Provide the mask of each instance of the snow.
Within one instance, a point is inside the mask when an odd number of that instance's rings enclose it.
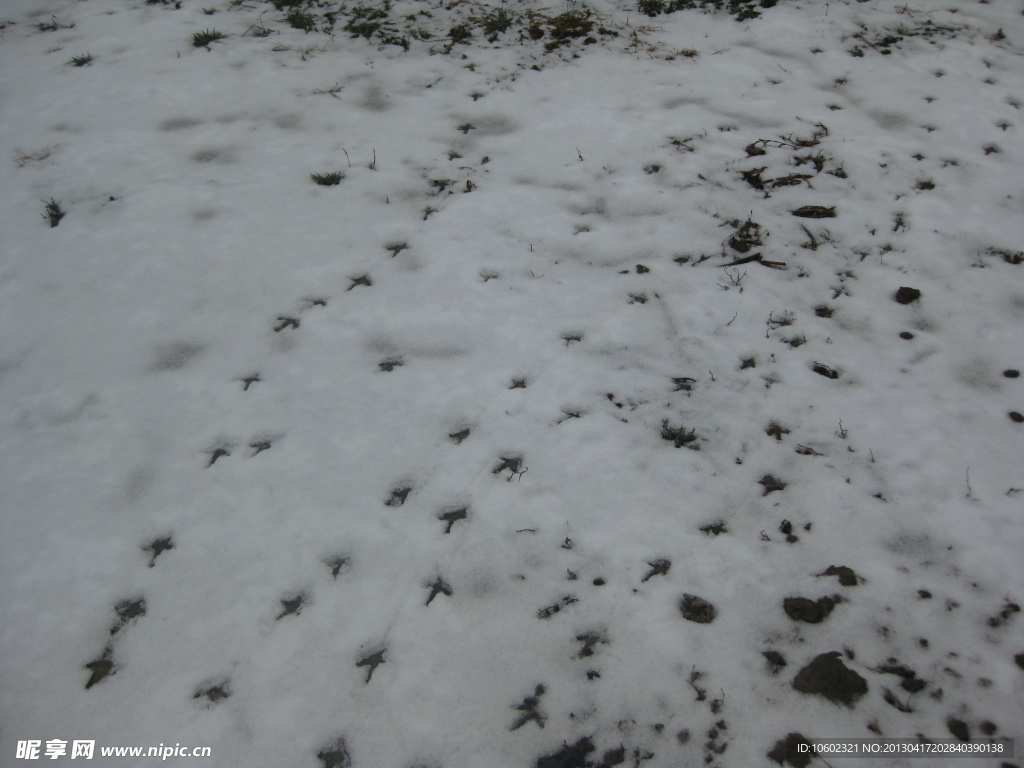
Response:
[[[753,20],[693,9],[647,18],[626,0],[547,8],[519,2],[511,28],[487,43],[479,19],[501,6],[394,2],[388,23],[430,32],[407,48],[346,33],[353,7],[295,3],[317,17],[318,31],[292,29],[270,1],[7,0],[0,17],[2,130],[2,521],[0,529],[0,765],[17,765],[17,741],[91,739],[99,746],[208,745],[218,766],[758,766],[789,732],[812,738],[949,738],[958,719],[976,740],[1024,737],[1022,430],[1024,341],[1024,159],[1019,138],[1024,20],[1018,2],[780,2]],[[793,689],[798,671],[832,650],[868,684],[851,707]],[[592,14],[595,42],[529,39],[528,12]],[[786,597],[842,597],[820,624],[796,622],[782,610]],[[710,624],[683,618],[683,595],[698,595],[716,607]],[[844,765],[915,765],[909,758],[826,760]],[[698,437],[681,448],[661,436],[666,423]],[[468,44],[445,41],[457,22],[474,25]],[[206,28],[228,34],[204,49],[191,40]],[[337,186],[314,185],[310,173],[344,172]],[[823,574],[832,565],[854,569],[853,585]],[[991,758],[951,758],[944,765],[1001,765]],[[908,305],[893,300],[901,286],[922,292]],[[45,202],[67,214],[51,228]]]

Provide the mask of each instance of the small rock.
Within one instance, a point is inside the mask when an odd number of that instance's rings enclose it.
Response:
[[[901,304],[908,304],[918,300],[922,295],[920,290],[913,288],[904,286],[899,288],[895,295],[895,300]]]
[[[1024,414],[1014,411],[1012,411],[1007,414],[1011,420],[1017,423],[1021,423],[1024,422]]]
[[[1003,372],[1003,376],[1007,378],[1018,378],[1020,375],[1020,371],[1015,369],[1008,369]]]
[[[680,603],[680,609],[684,619],[697,623],[706,624],[713,622],[717,615],[716,607],[708,601],[698,596],[690,594],[684,594],[683,598]]]
[[[848,668],[842,663],[840,652],[834,651],[819,655],[798,673],[792,684],[794,689],[803,693],[819,695],[835,703],[841,703],[851,707],[866,693],[868,688],[866,680],[856,672]]]

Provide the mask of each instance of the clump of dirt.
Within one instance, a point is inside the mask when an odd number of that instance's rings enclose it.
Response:
[[[846,566],[840,566],[830,565],[825,571],[817,575],[818,577],[829,576],[837,576],[840,584],[848,587],[857,586],[863,579],[856,574],[852,569]]]
[[[830,615],[835,605],[840,602],[842,598],[823,597],[815,601],[802,597],[786,597],[783,606],[785,613],[794,621],[816,624],[821,622]]]
[[[918,300],[919,300],[922,294],[921,291],[915,288],[903,286],[898,289],[894,297],[896,302],[906,305]]]
[[[848,668],[842,663],[840,652],[834,651],[820,654],[799,672],[792,683],[794,689],[800,692],[821,696],[834,703],[841,703],[851,707],[868,691],[867,681],[855,671]]]
[[[120,601],[116,604],[115,609],[119,620],[111,627],[110,634],[115,635],[128,623],[133,619],[145,616],[147,611],[146,603],[145,599],[141,597],[133,600],[129,599]]]
[[[157,557],[165,551],[171,550],[175,548],[173,540],[171,536],[156,538],[148,544],[142,547],[143,551],[150,553],[151,557],[149,564],[150,568],[154,567]]]
[[[762,651],[762,654],[767,662],[770,674],[775,675],[788,664],[785,658],[780,652],[773,650]]]
[[[767,757],[780,765],[785,763],[795,768],[806,768],[816,754],[808,740],[801,734],[797,732],[791,732],[783,739],[778,740],[772,749],[767,753]],[[798,751],[798,745],[803,747],[807,751]]]
[[[784,490],[787,486],[787,484],[770,474],[766,474],[757,482],[764,487],[763,497],[775,491],[779,491]]]
[[[391,497],[384,502],[386,506],[395,507],[402,506],[413,489],[409,486],[402,486],[394,488],[392,491]]]
[[[444,533],[447,535],[451,532],[453,524],[458,521],[467,519],[468,513],[468,509],[464,507],[438,514],[438,519],[447,523]]]
[[[970,731],[967,723],[954,717],[949,717],[946,722],[947,729],[954,737],[963,742],[970,742]]]
[[[685,593],[680,603],[680,609],[684,619],[697,623],[706,624],[713,622],[717,615],[717,611],[714,605],[708,601],[698,596]]]
[[[589,737],[584,737],[572,745],[564,745],[562,749],[555,753],[537,758],[536,768],[588,768],[587,756],[596,749]]]
[[[882,674],[890,674],[895,675],[901,678],[901,687],[910,693],[917,693],[927,686],[928,682],[917,677],[917,672],[903,664],[898,663],[896,659],[890,658],[887,663],[877,668],[875,671]]]
[[[90,671],[90,678],[86,683],[85,687],[86,691],[107,677],[116,673],[116,666],[113,661],[112,656],[113,651],[112,647],[108,645],[104,650],[100,657],[84,665],[84,667]]]
[[[317,757],[321,762],[324,768],[350,768],[351,764],[351,759],[348,751],[346,739],[339,737],[318,751]]]
[[[647,563],[652,568],[641,581],[643,584],[651,578],[658,575],[666,575],[669,571],[671,567],[671,561],[666,559],[658,559]]]
[[[762,226],[749,219],[743,223],[735,222],[738,228],[728,239],[728,243],[730,247],[739,252],[744,253],[748,252],[751,248],[763,245]]]

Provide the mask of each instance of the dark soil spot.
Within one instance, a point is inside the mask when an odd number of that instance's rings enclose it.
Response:
[[[523,459],[519,456],[514,456],[508,457],[502,456],[499,463],[492,469],[492,474],[499,474],[507,469],[511,473],[510,477],[515,474],[519,474]]]
[[[931,592],[927,590],[918,590],[918,594],[921,599],[931,599],[933,596]]]
[[[259,439],[251,442],[249,446],[253,451],[252,455],[253,457],[264,451],[269,450],[272,444],[272,441],[268,439]]]
[[[761,167],[739,172],[741,177],[741,178],[753,188],[759,191],[764,191],[765,183],[760,174],[765,171],[767,167]]]
[[[684,619],[697,623],[704,624],[709,624],[716,618],[717,612],[715,606],[708,601],[698,596],[685,593],[680,603],[680,609]]]
[[[718,521],[707,525],[699,527],[700,531],[710,536],[716,536],[728,532],[725,521]]]
[[[787,735],[785,739],[780,739],[767,754],[768,758],[780,765],[787,764],[795,768],[806,768],[814,757],[815,753],[809,741],[801,733],[793,732]],[[798,751],[801,747],[807,751]]]
[[[875,671],[881,674],[891,674],[902,678],[901,683],[901,687],[910,693],[917,693],[927,686],[927,682],[917,677],[916,672],[905,665],[899,663],[894,659],[889,659],[887,663],[878,667]]]
[[[666,575],[669,571],[671,567],[671,561],[666,559],[659,559],[648,563],[652,570],[642,579],[642,583],[646,582],[654,576],[661,575]]]
[[[816,624],[822,621],[829,616],[837,602],[834,598],[823,597],[815,601],[802,597],[789,597],[784,599],[784,610],[788,617],[794,621]]]
[[[154,567],[156,558],[165,551],[172,550],[175,546],[171,536],[154,539],[152,542],[142,547],[143,551],[151,553],[151,558],[149,563],[149,567]]]
[[[835,703],[841,703],[851,707],[866,693],[868,688],[866,680],[856,672],[848,668],[842,663],[840,652],[834,651],[819,655],[798,673],[792,684],[794,689],[803,693],[819,695]]]
[[[526,379],[513,379],[511,383],[508,388],[511,389],[526,389],[527,385]]]
[[[812,370],[820,375],[833,380],[840,378],[840,373],[826,365],[822,364],[818,362],[814,362],[812,366]]]
[[[1021,423],[1024,422],[1024,414],[1014,411],[1012,411],[1007,414],[1011,420],[1017,423]]]
[[[285,316],[279,316],[277,319],[277,325],[272,329],[276,332],[280,332],[287,328],[291,328],[296,329],[300,327],[301,321],[297,318]]]
[[[673,377],[673,382],[675,386],[674,392],[679,391],[691,392],[696,381],[696,379],[688,377]]]
[[[987,736],[991,736],[998,730],[998,726],[994,723],[990,721],[986,720],[979,723],[979,729]]]
[[[1003,371],[1003,376],[1007,378],[1018,378],[1020,375],[1020,371],[1015,369],[1008,369]]]
[[[111,627],[110,634],[114,635],[120,631],[129,621],[146,615],[146,604],[145,599],[140,597],[135,599],[122,600],[116,604],[115,609],[119,620]]]
[[[787,486],[787,484],[770,474],[766,474],[757,482],[764,487],[763,497],[772,492],[784,490]],[[783,531],[783,533],[787,533],[787,531]]]
[[[457,444],[459,444],[470,435],[470,430],[467,428],[448,435],[449,439],[450,439]]]
[[[211,706],[231,696],[231,691],[228,679],[211,683],[206,683],[200,686],[194,694],[192,699],[198,699],[205,698]]]
[[[756,368],[756,357],[751,357],[749,358],[741,358],[741,362],[740,371],[748,368]]]
[[[222,447],[218,447],[210,452],[210,459],[207,465],[207,469],[216,462],[218,458],[232,456],[229,449]]]
[[[783,435],[790,434],[790,430],[782,426],[775,422],[771,422],[766,429],[766,434],[771,437],[774,437],[777,441],[781,441]]]
[[[357,667],[368,667],[366,683],[369,683],[376,668],[380,665],[386,663],[385,656],[387,648],[383,648],[360,659],[356,664]]]
[[[604,579],[599,577],[593,580],[593,585],[598,586],[602,586],[606,583]],[[1024,657],[1024,653],[1020,656]]]
[[[592,631],[579,634],[575,637],[576,641],[582,643],[582,647],[576,657],[588,657],[594,655],[594,646],[600,644],[608,644],[608,639],[601,633]]]
[[[559,752],[538,758],[535,768],[588,768],[587,754],[593,752],[595,748],[590,738],[584,737],[572,745],[564,745]]]
[[[85,689],[87,690],[107,677],[116,673],[116,668],[112,660],[112,648],[108,645],[99,658],[86,664],[85,668],[91,672],[90,679],[86,682]]]
[[[331,558],[324,562],[331,571],[332,577],[336,580],[338,576],[343,570],[347,570],[349,565],[350,560],[348,557],[338,555]]]
[[[1024,653],[1020,653],[1015,655],[1014,660],[1018,667],[1024,670]]]
[[[539,728],[543,729],[546,716],[538,709],[540,697],[547,691],[543,684],[537,684],[533,695],[525,697],[522,703],[513,707],[518,711],[522,712],[510,729],[511,732],[517,730],[527,723],[532,721],[536,723]],[[537,766],[546,765],[557,766],[561,763],[541,763],[552,758],[539,758]],[[592,745],[588,751],[593,751]],[[579,768],[584,768],[583,762]]]
[[[448,523],[444,532],[446,535],[450,533],[454,523],[458,521],[467,519],[468,512],[468,508],[460,508],[458,509],[442,513],[438,515],[438,519]]]
[[[946,726],[949,731],[954,737],[963,742],[970,742],[970,732],[967,723],[954,717],[949,717],[946,722]]]
[[[322,762],[323,768],[351,768],[351,759],[347,747],[347,743],[344,738],[339,737],[316,753],[318,758]]]
[[[904,286],[899,288],[895,295],[895,301],[901,304],[908,304],[918,300],[922,294],[920,290],[913,288]]]
[[[387,358],[379,363],[379,370],[386,372],[391,372],[396,368],[404,365],[404,361],[400,358],[395,357],[393,358]]]
[[[305,599],[301,593],[289,598],[284,598],[280,600],[283,610],[275,619],[278,620],[289,615],[300,615]]]
[[[247,391],[253,383],[257,383],[261,381],[259,373],[254,373],[239,380],[243,383],[243,391]]]
[[[814,308],[815,316],[826,318],[831,318],[834,312],[834,309],[825,305],[819,305]]]
[[[426,603],[427,607],[439,593],[450,597],[453,593],[451,586],[444,581],[439,575],[432,584],[427,585],[431,591]]]
[[[538,615],[538,619],[547,619],[561,611],[562,607],[578,602],[577,598],[572,595],[565,595],[560,603],[555,603],[539,610]]]
[[[625,762],[625,748],[621,744],[619,747],[605,752],[601,759],[600,763],[594,764],[594,768],[612,768]],[[635,763],[633,764],[638,766],[641,761],[639,754],[640,750],[637,750],[634,754]],[[657,729],[658,725],[653,727]]]
[[[357,286],[372,287],[373,283],[369,275],[363,275],[355,278],[350,278],[351,284],[347,290],[350,291]]]
[[[840,585],[849,587],[856,586],[863,579],[856,574],[851,568],[844,566],[839,566],[831,565],[822,573],[816,575],[820,577],[825,576],[837,576]]]
[[[395,507],[402,506],[405,502],[412,489],[410,486],[402,486],[392,490],[391,498],[385,501],[386,506]]]
[[[989,618],[987,622],[988,626],[994,628],[1000,627],[1007,623],[1014,614],[1020,612],[1020,606],[1008,600],[1004,604],[1003,610],[995,616]]]
[[[763,245],[763,238],[761,232],[761,226],[752,220],[748,220],[740,224],[738,229],[729,237],[728,244],[735,250],[741,253],[745,253],[753,248]]]
[[[914,334],[908,331],[904,331],[899,334],[900,339],[909,340],[915,338]]]
[[[787,666],[787,662],[783,655],[777,651],[773,650],[769,650],[767,651],[763,651],[762,654],[766,660],[768,665],[770,674],[775,675],[782,669]]]
[[[397,241],[395,242],[391,242],[385,245],[385,249],[391,251],[392,257],[394,257],[403,250],[409,249],[408,243],[403,241]]]
[[[637,274],[645,274],[650,272],[649,268],[642,264],[636,264],[636,270]]]
[[[836,217],[835,207],[828,207],[809,205],[791,211],[792,215],[799,217],[810,218],[827,218]]]

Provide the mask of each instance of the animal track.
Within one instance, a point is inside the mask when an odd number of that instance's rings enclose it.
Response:
[[[165,551],[172,550],[175,546],[171,536],[159,538],[154,540],[148,544],[143,546],[142,550],[151,554],[149,565],[150,569],[155,566],[156,558]]]

